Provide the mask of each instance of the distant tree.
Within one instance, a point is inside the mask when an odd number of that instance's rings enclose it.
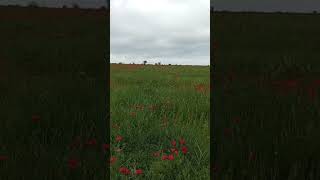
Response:
[[[37,3],[38,2],[32,1],[28,3],[28,7],[35,8],[39,7]]]
[[[158,62],[158,65],[161,65],[161,62]]]
[[[117,63],[120,64],[122,64],[122,62]]]
[[[98,9],[101,10],[105,11],[106,10],[106,6],[102,6]]]
[[[74,9],[78,9],[79,7],[80,6],[76,3],[73,3],[72,6]]]
[[[64,8],[64,9],[69,7],[65,6],[67,5],[63,5],[62,8]]]
[[[143,64],[146,65],[147,61],[143,61]]]
[[[313,11],[313,14],[317,14],[317,11]]]
[[[171,66],[171,64],[169,64],[167,65]]]

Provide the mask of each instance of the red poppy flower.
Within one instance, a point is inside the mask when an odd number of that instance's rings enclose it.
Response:
[[[162,160],[167,160],[168,158],[168,156],[167,155],[163,155],[162,158]]]
[[[116,141],[119,142],[123,140],[123,137],[119,135],[117,136],[116,137]]]
[[[97,145],[97,143],[96,139],[92,139],[88,140],[85,144],[88,146],[93,146]]]
[[[111,164],[114,164],[117,160],[117,158],[113,156],[111,156],[109,160],[110,165]]]
[[[181,138],[179,140],[180,145],[185,145],[185,139]]]
[[[172,146],[176,147],[174,146],[176,146],[176,141],[174,140],[171,141]]]
[[[174,156],[175,155],[171,154],[168,156],[168,160],[172,161],[173,159],[174,161]]]
[[[177,148],[173,148],[172,147],[171,152],[176,154],[177,156],[178,154],[178,149]]]
[[[33,115],[31,119],[32,119],[33,122],[39,122],[41,118],[40,117],[39,115]]]
[[[135,173],[136,175],[140,175],[143,174],[143,170],[141,169],[136,169]]]
[[[287,80],[282,83],[288,88],[293,88],[297,87],[298,83],[298,81],[296,80]]]
[[[80,162],[76,159],[69,159],[68,161],[68,165],[70,169],[74,169],[78,167],[79,163]]]
[[[185,146],[184,145],[181,149],[182,153],[185,154],[188,152],[188,148]]]
[[[103,150],[107,151],[110,147],[110,144],[103,144],[102,146]]]
[[[4,161],[8,159],[8,156],[1,155],[0,157],[0,161]]]
[[[125,167],[120,167],[119,171],[121,174],[128,175],[131,173],[129,169]]]

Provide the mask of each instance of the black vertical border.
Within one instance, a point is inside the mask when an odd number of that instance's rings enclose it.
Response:
[[[216,155],[215,151],[216,147],[214,141],[214,118],[213,97],[214,77],[213,73],[214,69],[214,59],[213,61],[214,53],[213,44],[214,40],[213,33],[213,22],[212,24],[213,19],[213,15],[214,11],[212,3],[211,2],[213,1],[210,1],[210,120],[209,124],[210,128],[210,179],[215,179],[214,176],[213,170],[214,166],[215,155]]]
[[[106,85],[106,89],[105,93],[106,97],[105,96],[106,104],[106,124],[107,122],[106,129],[106,136],[103,138],[106,138],[106,142],[109,146],[110,144],[110,130],[111,132],[110,125],[110,18],[110,0],[106,0],[107,6],[107,37],[106,41],[107,45],[107,51],[105,55],[106,57],[106,80],[105,79]],[[106,175],[108,180],[110,179],[110,167],[109,163],[104,163],[107,165],[106,170]],[[110,153],[110,149],[111,148],[107,149],[106,161],[104,162],[109,162]]]

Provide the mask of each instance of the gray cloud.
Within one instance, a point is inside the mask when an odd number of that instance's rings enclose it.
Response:
[[[138,0],[133,1],[125,0],[111,0],[111,62],[117,62],[132,63],[130,62],[140,63],[144,60],[153,63],[160,61],[166,64],[191,64],[208,65],[210,62],[210,25],[209,6],[210,2],[206,0],[200,0],[196,1],[192,0]]]

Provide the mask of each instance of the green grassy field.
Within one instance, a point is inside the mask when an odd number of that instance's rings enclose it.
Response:
[[[108,92],[107,79],[108,65],[105,58],[109,53],[108,41],[109,37],[109,20],[107,12],[101,11],[70,9],[0,7],[0,32],[1,36],[0,47],[0,158],[0,180],[27,179],[58,180],[83,179],[93,179],[100,180],[106,178],[107,157],[102,146],[108,139],[106,115],[107,105],[106,97]]]
[[[122,65],[112,64],[110,74],[111,137],[111,153],[112,157],[111,168],[111,179],[122,179],[126,178],[141,179],[184,179],[209,179],[210,151],[209,147],[210,137],[209,129],[210,87],[210,70],[209,66],[177,66],[133,65]],[[122,166],[130,170],[130,175],[125,175],[119,171]],[[168,154],[174,159],[163,160]],[[135,174],[137,169],[144,172],[139,175]]]
[[[288,179],[293,180],[304,179],[315,180],[320,178],[319,168],[320,144],[318,140],[320,136],[319,125],[320,106],[319,102],[320,70],[319,58],[320,48],[319,44],[320,38],[318,34],[320,27],[319,23],[320,15],[296,14],[231,13],[224,13],[218,12],[211,15],[211,37],[215,45],[213,56],[213,92],[212,96],[213,116],[213,150],[211,154],[216,162],[211,166],[215,178],[221,180],[247,180],[252,179],[267,180]]]

